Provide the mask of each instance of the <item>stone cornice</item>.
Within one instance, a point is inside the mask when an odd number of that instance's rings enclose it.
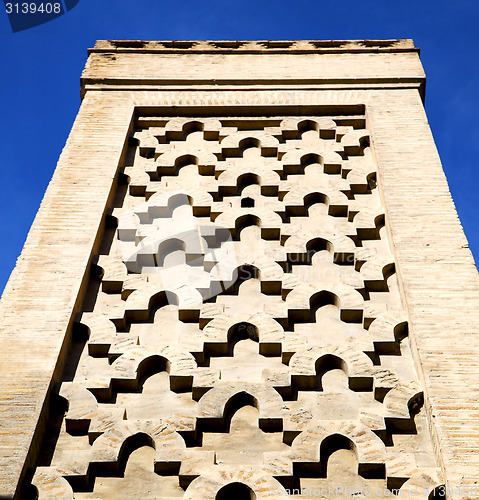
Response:
[[[409,39],[391,39],[389,40],[310,40],[288,41],[271,40],[249,41],[153,41],[131,40],[101,40],[96,42],[94,48],[89,49],[89,53],[113,52],[127,53],[132,52],[163,53],[194,52],[231,53],[229,52],[256,53],[270,52],[277,53],[293,52],[298,53],[320,53],[357,52],[361,53],[378,52],[419,52],[419,48],[415,47],[413,40]]]

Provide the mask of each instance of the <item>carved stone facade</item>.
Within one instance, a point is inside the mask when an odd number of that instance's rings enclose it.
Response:
[[[30,322],[12,343],[25,352],[24,405],[33,409],[21,415],[21,387],[11,383],[3,389],[16,412],[4,419],[6,467],[0,474],[3,498],[76,499],[249,499],[416,496],[446,498],[475,498],[474,451],[465,454],[453,429],[475,420],[447,410],[474,405],[474,396],[450,394],[459,374],[445,350],[454,326],[456,335],[468,335],[457,316],[475,314],[462,288],[449,289],[450,270],[440,273],[442,251],[451,256],[453,266],[474,292],[478,279],[442,175],[421,105],[424,79],[416,49],[410,40],[345,42],[99,42],[91,52],[82,80],[83,106],[1,306],[15,303],[20,317],[31,300]],[[427,220],[431,201],[446,220],[442,226]],[[44,289],[38,296],[21,285],[31,279]],[[462,376],[473,381],[474,373],[465,368]],[[438,249],[444,235],[454,239]],[[15,418],[24,431],[14,434]],[[441,303],[441,294],[449,294],[449,304]]]

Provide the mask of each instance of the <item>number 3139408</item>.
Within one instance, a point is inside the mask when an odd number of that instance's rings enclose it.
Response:
[[[61,12],[61,3],[43,3],[43,2],[38,5],[35,3],[6,3],[5,5],[7,14],[50,14],[52,13],[57,14]]]

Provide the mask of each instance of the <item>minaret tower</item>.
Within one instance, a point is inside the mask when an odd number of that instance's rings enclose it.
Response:
[[[365,40],[361,41],[241,41],[203,42],[98,41],[90,53],[81,79],[82,105],[0,306],[0,498],[190,500],[313,498],[389,498],[393,495],[458,499],[479,497],[479,361],[479,277],[456,213],[423,108],[425,76],[412,40]]]

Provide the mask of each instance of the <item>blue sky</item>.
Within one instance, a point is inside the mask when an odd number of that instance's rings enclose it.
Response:
[[[479,181],[479,125],[475,115],[479,109],[479,71],[476,33],[479,22],[479,2],[475,0],[375,0],[322,2],[318,0],[270,1],[245,1],[217,0],[171,2],[155,0],[80,0],[77,6],[64,15],[50,22],[22,32],[12,33],[5,12],[0,13],[0,45],[1,63],[0,96],[2,122],[0,139],[1,143],[2,193],[0,205],[4,235],[0,247],[0,291],[3,289],[22,247],[80,105],[80,75],[86,60],[88,47],[92,47],[97,39],[133,39],[172,40],[215,39],[228,40],[260,39],[267,40],[412,38],[421,49],[421,59],[427,75],[426,110],[460,218],[476,260],[479,256],[479,217],[475,202]]]

